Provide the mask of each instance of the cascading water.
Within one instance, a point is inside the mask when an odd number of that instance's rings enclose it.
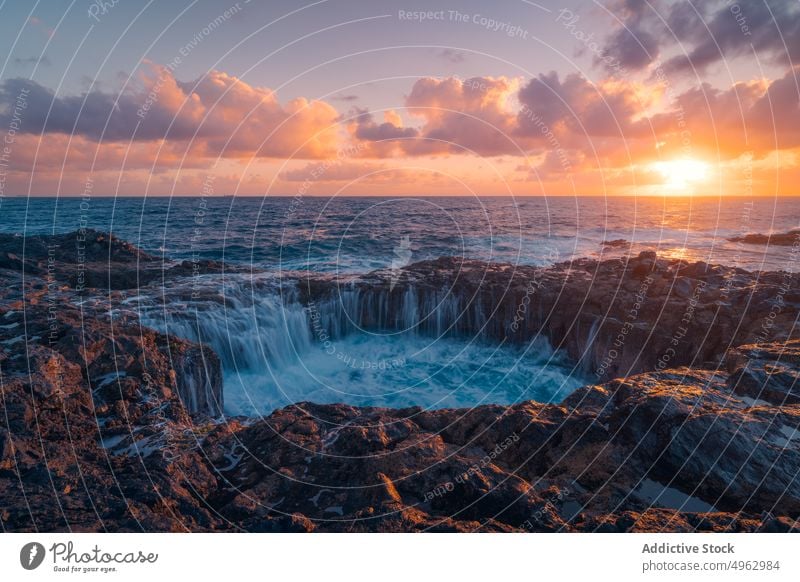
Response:
[[[586,382],[561,352],[555,352],[543,337],[516,346],[497,340],[481,303],[443,290],[426,289],[422,294],[413,284],[395,288],[366,289],[347,284],[319,298],[300,300],[299,285],[268,279],[227,279],[221,291],[217,279],[206,277],[173,288],[162,303],[143,297],[137,297],[142,324],[210,346],[219,355],[224,371],[225,409],[228,414],[255,416],[298,401],[325,403],[342,402],[362,406],[468,407],[488,403],[509,404],[523,400],[558,401]]]

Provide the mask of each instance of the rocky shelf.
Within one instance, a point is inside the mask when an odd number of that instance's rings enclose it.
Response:
[[[762,234],[760,233],[751,233],[740,236],[729,238],[729,241],[743,244],[760,245],[787,246],[800,246],[800,230],[792,230],[785,233]]]
[[[598,382],[580,389],[558,404],[535,403],[442,410],[361,408],[300,402],[261,418],[226,418],[224,414],[220,360],[209,347],[147,329],[120,300],[128,290],[197,272],[195,265],[170,265],[106,234],[87,232],[58,237],[0,237],[0,525],[8,531],[796,531],[800,509],[800,341],[796,337],[798,278],[788,273],[749,273],[738,269],[661,259],[647,252],[626,261],[579,261],[543,269],[488,264],[449,258],[412,265],[397,273],[378,272],[353,279],[306,277],[296,281],[304,302],[324,302],[344,287],[363,303],[387,308],[359,313],[359,323],[392,327],[396,302],[414,300],[422,310],[449,288],[466,317],[453,319],[490,338],[521,342],[540,332],[595,374]],[[227,271],[226,265],[207,263],[204,273]]]

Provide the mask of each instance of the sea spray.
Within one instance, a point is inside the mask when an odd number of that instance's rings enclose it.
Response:
[[[421,292],[412,285],[373,291],[346,284],[331,295],[301,302],[298,287],[284,282],[227,279],[222,295],[214,288],[220,282],[210,277],[201,280],[209,289],[197,294],[197,279],[193,278],[191,292],[175,287],[165,309],[155,299],[139,299],[141,323],[168,333],[205,344],[219,355],[225,374],[225,407],[228,414],[259,415],[301,400],[323,403],[346,402],[354,405],[403,407],[417,405],[429,408],[472,406],[485,403],[509,404],[527,399],[543,401],[560,400],[585,382],[562,353],[556,353],[543,337],[530,344],[500,345],[494,339],[481,304],[441,289]]]

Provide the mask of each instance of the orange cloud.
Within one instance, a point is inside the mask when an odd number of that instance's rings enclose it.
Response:
[[[509,103],[516,93],[517,81],[503,77],[476,77],[464,80],[453,78],[440,79],[427,77],[415,82],[405,102],[408,113],[422,121],[420,128],[403,127],[398,114],[393,111],[384,115],[384,123],[378,124],[369,112],[359,112],[349,127],[354,139],[370,143],[363,155],[378,157],[433,155],[474,153],[483,156],[519,153],[519,148],[511,134],[514,129],[515,113]]]
[[[787,72],[782,78],[772,81],[761,80],[737,83],[727,90],[716,89],[707,84],[688,91],[677,97],[672,112],[655,115],[652,119],[653,125],[665,141],[665,148],[675,151],[687,143],[692,147],[707,154],[724,159],[734,158],[748,152],[757,157],[763,157],[772,151],[791,149],[800,146],[800,82],[797,68]]]
[[[78,96],[59,96],[34,81],[23,79],[8,79],[0,87],[0,103],[13,104],[20,94],[26,95],[26,107],[21,131],[32,134],[67,134],[103,143],[160,141],[189,144],[196,155],[232,157],[293,157],[317,159],[334,155],[336,150],[338,112],[328,103],[300,98],[281,104],[272,90],[253,86],[223,72],[213,71],[193,82],[179,82],[167,67],[153,67],[142,74],[135,88],[116,94],[94,91]]]
[[[26,177],[35,172],[40,183],[72,183],[78,189],[86,175],[105,172],[110,184],[123,175],[164,186],[172,181],[188,188],[203,177],[178,175],[176,171],[204,169],[213,173],[217,156],[235,163],[257,157],[267,167],[265,175],[249,176],[248,189],[277,177],[279,184],[292,188],[323,167],[325,176],[310,179],[333,188],[345,181],[412,184],[419,174],[398,164],[362,162],[368,160],[431,158],[450,164],[453,174],[477,173],[472,157],[512,158],[513,179],[556,182],[568,175],[575,185],[593,181],[617,185],[629,179],[644,183],[657,178],[637,170],[658,159],[678,156],[733,160],[745,155],[761,159],[775,151],[800,149],[800,105],[797,68],[778,79],[741,82],[725,90],[704,85],[665,99],[666,86],[608,79],[595,83],[580,75],[541,74],[525,83],[507,77],[422,78],[413,83],[402,108],[386,110],[380,115],[356,108],[346,117],[326,102],[301,98],[282,103],[271,89],[253,86],[218,70],[192,82],[180,82],[167,67],[149,66],[132,89],[116,94],[94,91],[82,95],[61,97],[30,80],[12,79],[0,83],[0,127],[9,127],[15,101],[24,89],[27,101],[14,139],[10,181],[27,187]],[[286,170],[276,160],[313,160],[303,168]],[[796,166],[796,156],[783,163],[787,169]]]

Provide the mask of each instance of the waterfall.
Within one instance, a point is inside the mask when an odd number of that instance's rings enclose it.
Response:
[[[486,317],[480,303],[450,292],[446,289],[420,291],[413,285],[391,289],[378,287],[372,288],[362,288],[354,284],[340,288],[321,299],[309,301],[307,308],[333,338],[340,338],[358,330],[376,330],[439,337],[450,337],[466,335],[490,338]]]
[[[454,291],[425,284],[366,285],[359,281],[325,283],[304,294],[304,282],[228,278],[220,289],[220,280],[211,278],[191,282],[192,287],[177,285],[160,298],[137,298],[141,323],[212,348],[219,357],[225,374],[225,410],[250,415],[301,400],[348,402],[363,405],[403,406],[421,403],[433,406],[473,405],[495,391],[490,401],[510,403],[523,396],[545,400],[583,384],[573,377],[566,359],[554,352],[544,337],[531,345],[528,341],[539,332],[527,312],[519,329],[509,333],[518,297],[507,296],[501,305],[494,305],[486,294]],[[497,348],[498,341],[507,339],[507,347]]]
[[[162,308],[152,304],[140,311],[140,319],[143,324],[173,335],[191,340],[212,347],[219,357],[224,369],[260,370],[265,368],[265,359],[276,365],[289,365],[295,361],[298,353],[308,350],[312,345],[313,338],[306,308],[294,300],[287,301],[271,288],[257,294],[242,285],[228,290],[221,300],[201,300],[174,303]]]
[[[244,280],[234,284],[229,281],[222,293],[201,293],[189,300],[184,289],[177,289],[176,298],[167,298],[163,305],[155,301],[145,302],[139,310],[142,324],[209,346],[218,354],[225,370],[265,371],[266,362],[278,367],[296,364],[299,355],[328,342],[362,331],[416,336],[476,339],[494,341],[508,337],[518,343],[529,335],[531,326],[529,313],[522,319],[523,323],[516,332],[511,332],[513,310],[500,310],[491,317],[487,316],[480,297],[455,293],[446,288],[438,289],[413,285],[398,285],[392,289],[385,286],[367,287],[351,283],[328,289],[320,296],[301,301],[297,284],[284,282],[283,286],[254,284]]]

